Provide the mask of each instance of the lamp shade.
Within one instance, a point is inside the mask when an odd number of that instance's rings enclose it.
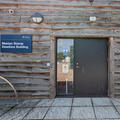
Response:
[[[89,2],[94,2],[94,0],[89,0]]]
[[[43,17],[40,13],[37,12],[32,15],[32,19],[34,23],[41,23],[42,22],[44,18]]]

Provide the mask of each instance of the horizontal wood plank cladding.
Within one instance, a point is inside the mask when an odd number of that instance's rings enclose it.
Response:
[[[53,55],[55,53],[52,39],[56,40],[55,37],[99,37],[108,38],[113,37],[114,41],[111,49],[113,50],[113,57],[111,61],[113,70],[112,73],[114,81],[113,85],[114,89],[114,96],[120,97],[120,21],[120,0],[95,0],[92,6],[90,4],[87,0],[0,0],[0,34],[33,34],[33,42],[32,46],[33,50],[32,53],[22,53],[24,54],[18,53],[19,54],[13,53],[0,53],[0,75],[6,78],[14,85],[18,92],[19,98],[47,98],[51,96],[53,90],[51,90],[55,85],[55,77],[54,75],[55,69],[53,69],[55,65]],[[0,98],[13,98],[14,94],[12,90],[0,79],[0,94]],[[39,12],[44,16],[44,20],[41,24],[37,24],[33,23],[31,17],[35,12]],[[90,22],[89,19],[90,16],[96,16],[96,22]],[[9,14],[9,9],[14,9],[14,14]],[[49,62],[52,65],[47,66]]]
[[[6,23],[4,22],[9,23],[16,23],[20,22],[20,17],[18,16],[0,16],[0,22],[3,23],[1,22]]]
[[[108,36],[109,37],[110,36],[114,36],[113,30],[105,30],[97,29],[99,30],[93,29],[81,29],[79,30],[54,30],[52,34],[55,36],[64,36],[69,37],[67,36],[73,37],[78,36],[76,37],[83,36],[81,37],[90,36],[97,36],[95,35],[103,37]]]
[[[32,84],[33,85],[29,84],[12,84],[15,86],[16,90],[21,91],[21,90],[28,91],[37,91],[35,90],[40,91],[48,91],[49,89],[50,88],[46,85]],[[0,84],[1,88],[0,86],[0,91],[4,91],[9,90],[11,91],[12,89],[7,85],[9,84],[2,84],[1,86]]]
[[[39,1],[37,0],[32,1],[34,0],[21,0],[17,3],[19,4],[28,6],[26,5],[39,5],[39,4],[44,6],[44,5],[48,4],[46,5],[59,6],[78,6],[76,7],[81,6],[88,6],[91,4],[87,1],[81,0],[82,1],[78,1],[72,0],[72,1],[58,0],[60,1],[56,0],[58,1],[54,0],[50,1],[51,0],[44,0],[46,1],[40,0]],[[98,1],[94,2],[94,6],[108,6],[112,7],[115,6],[119,6],[120,1],[115,1],[111,0],[113,1]],[[16,2],[9,2],[12,4],[16,4]],[[0,3],[4,3],[4,4],[8,2],[2,2]]]
[[[115,96],[117,97],[120,97],[120,38],[115,38],[113,46],[114,56],[115,56],[114,59],[114,72],[113,70],[114,74],[114,83],[115,87],[114,85],[115,92]]]
[[[50,16],[48,15],[55,16],[90,16],[105,17],[111,17],[111,11],[106,11],[104,8],[104,11],[99,11],[95,9],[96,10],[90,10],[88,11],[84,9],[86,8],[81,9],[83,10],[68,10],[64,11],[64,9],[62,10],[53,10],[55,9],[51,10],[41,10],[41,13],[45,16]],[[16,8],[15,13],[17,16],[29,16],[33,14],[35,13],[33,12],[39,12],[39,10],[35,10],[31,12],[29,11],[31,10],[17,9]],[[113,18],[115,14],[116,17],[117,13],[118,12],[113,12],[112,16],[113,14]],[[5,11],[3,13],[1,10],[2,16]]]
[[[8,78],[10,82],[14,83],[15,84],[20,84],[20,83],[24,84],[22,83],[26,84],[30,84],[32,81],[32,84],[38,84],[42,86],[42,85],[45,86],[45,85],[48,86],[50,84],[49,79],[45,79],[33,78],[23,78],[25,79],[21,78],[18,79],[14,78]],[[0,80],[0,84],[5,83],[4,81]]]
[[[17,90],[19,98],[28,98],[33,96],[37,97],[49,97],[50,75],[50,67],[46,65],[48,64],[46,63],[50,63],[50,44],[51,46],[50,37],[47,35],[33,35],[33,41],[32,45],[33,51],[32,53],[0,53],[0,56],[2,56],[0,60],[0,75],[6,78],[14,85],[16,90]],[[0,98],[6,98],[7,96],[10,98],[14,98],[14,95],[13,91],[5,82],[0,79]]]

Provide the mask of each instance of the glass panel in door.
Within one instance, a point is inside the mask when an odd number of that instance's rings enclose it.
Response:
[[[74,46],[74,40],[72,39],[57,39],[57,95],[72,95],[73,93],[73,60],[74,56],[73,52]]]

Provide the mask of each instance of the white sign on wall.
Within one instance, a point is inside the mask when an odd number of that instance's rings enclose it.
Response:
[[[62,64],[62,73],[68,73],[69,69],[69,68],[68,64]]]

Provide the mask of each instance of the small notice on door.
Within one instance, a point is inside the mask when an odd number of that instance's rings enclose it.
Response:
[[[62,73],[68,73],[69,72],[69,68],[68,64],[62,64]]]

